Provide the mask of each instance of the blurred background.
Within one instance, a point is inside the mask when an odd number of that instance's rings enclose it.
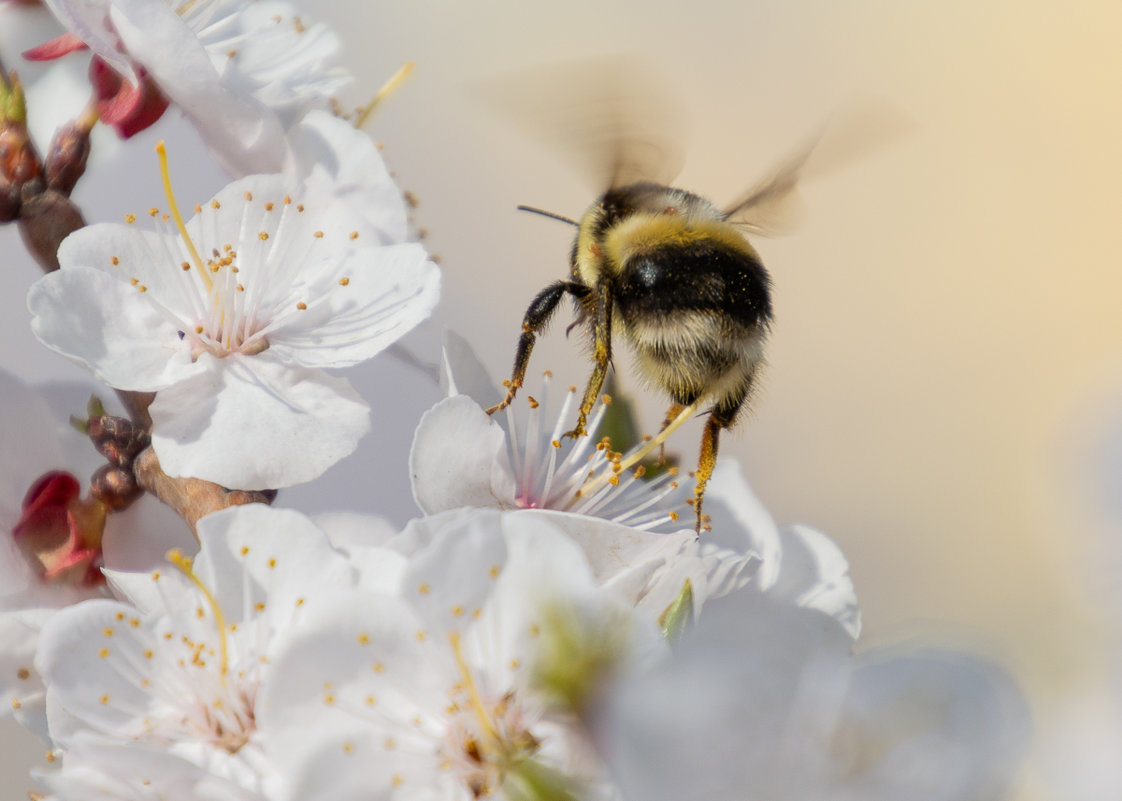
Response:
[[[749,481],[778,522],[808,522],[833,537],[847,555],[864,613],[863,649],[903,641],[966,647],[1007,667],[1030,696],[1037,735],[1036,752],[1017,789],[1016,798],[1116,798],[1121,784],[1108,775],[1122,731],[1114,712],[1122,615],[1122,349],[1119,179],[1122,175],[1122,5],[1101,2],[947,1],[818,0],[607,3],[441,2],[383,3],[323,0],[306,10],[338,31],[356,83],[345,97],[347,107],[361,104],[406,60],[417,68],[367,125],[401,184],[420,200],[414,216],[444,268],[444,298],[436,321],[465,335],[497,379],[507,376],[523,310],[538,289],[566,274],[570,227],[514,210],[522,202],[576,217],[603,187],[590,185],[564,152],[482,107],[469,87],[476,80],[575,59],[621,56],[649,75],[685,128],[685,167],[675,183],[725,204],[774,167],[835,110],[872,99],[907,122],[908,134],[804,187],[802,224],[790,237],[753,241],[773,276],[776,319],[763,383],[750,415],[722,443],[722,458],[739,458]],[[79,377],[81,372],[44,349],[29,335],[23,297],[39,273],[23,258],[14,230],[0,230],[5,279],[0,366],[37,381]],[[91,221],[162,202],[149,147],[120,148],[76,194]],[[424,391],[404,369],[357,382],[380,414],[410,415],[377,435],[381,453],[404,454]],[[408,494],[403,461],[385,478],[346,464],[304,493],[306,507],[364,507],[356,477]],[[531,375],[549,366],[564,383],[583,383],[589,369],[575,341],[564,340],[565,311],[535,352]],[[2,801],[26,797],[21,766],[41,762],[42,748],[9,725],[2,730],[13,777],[0,791]],[[205,195],[222,184],[219,172],[192,169],[176,189]],[[189,155],[200,147],[180,122],[169,120],[145,142],[163,135]],[[438,359],[436,328],[412,337],[408,347],[427,361]],[[699,425],[670,440],[687,465],[695,461]],[[638,391],[645,428],[657,427],[666,403]],[[616,358],[625,391],[637,390],[625,358]]]

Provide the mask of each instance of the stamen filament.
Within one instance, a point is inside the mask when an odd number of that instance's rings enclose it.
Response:
[[[166,149],[162,139],[156,146],[163,186],[169,205],[169,209],[178,230],[189,252],[195,267],[208,291],[212,290],[212,282],[207,274],[196,248],[189,236],[184,222],[177,205],[171,185]]]
[[[484,731],[494,744],[502,741],[499,734],[490,720],[469,667],[463,657],[459,632],[450,632],[449,639],[457,666],[464,680],[464,686],[468,692],[470,704]]]
[[[638,463],[665,442],[667,438],[691,417],[696,413],[700,403],[700,399],[682,410],[679,415],[658,434],[644,445],[630,454],[617,465],[609,464],[600,475],[590,480],[577,489],[574,497],[580,498],[596,491],[608,483],[613,476],[621,475],[623,471]]]
[[[168,550],[166,559],[179,569],[204,595],[211,607],[215,618],[215,624],[220,636],[220,674],[222,685],[226,687],[226,677],[228,670],[227,626],[222,611],[215,598],[209,589],[194,572],[192,560],[183,554],[179,548]]]
[[[355,123],[356,130],[362,128],[369,118],[376,106],[398,87],[400,83],[407,77],[414,67],[414,62],[407,61],[402,66],[378,91],[367,105],[361,109]]]

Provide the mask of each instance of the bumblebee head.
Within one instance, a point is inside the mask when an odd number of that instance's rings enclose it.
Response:
[[[651,216],[663,215],[681,217],[686,224],[697,221],[719,221],[724,219],[724,214],[708,200],[692,192],[650,182],[638,182],[607,190],[587,211],[581,221],[581,227],[588,226],[593,234],[600,236],[621,222],[636,215]]]
[[[650,182],[637,182],[608,190],[589,207],[581,218],[571,254],[572,278],[593,287],[603,271],[618,272],[629,254],[654,246],[668,245],[699,237],[717,237],[747,248],[747,244],[736,229],[727,223],[725,214],[704,197],[691,192]]]

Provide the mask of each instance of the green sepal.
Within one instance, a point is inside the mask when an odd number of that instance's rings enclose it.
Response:
[[[685,631],[693,618],[693,594],[691,581],[687,578],[684,583],[682,589],[678,595],[659,616],[657,620],[663,637],[672,644],[677,642]]]
[[[579,801],[579,796],[574,792],[572,779],[534,759],[523,759],[504,777],[502,789],[504,797],[512,801]]]
[[[27,120],[25,95],[18,77],[15,73],[11,73],[10,80],[0,76],[0,122],[13,123],[24,126]]]

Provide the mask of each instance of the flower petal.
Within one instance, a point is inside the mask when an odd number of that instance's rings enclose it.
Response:
[[[142,293],[128,283],[95,268],[73,267],[47,274],[30,288],[27,305],[33,316],[31,329],[47,347],[89,368],[102,380],[114,388],[137,391],[157,391],[199,371],[178,346],[179,337],[176,326]]]
[[[514,481],[509,465],[504,431],[468,396],[454,396],[443,400],[423,415],[415,433],[409,464],[415,501],[425,514],[432,514],[466,506],[495,508],[514,503]]]
[[[854,586],[848,572],[848,562],[838,546],[824,534],[808,526],[796,525],[780,529],[783,557],[780,571],[775,583],[768,591],[774,597],[786,600],[799,606],[816,609],[837,619],[856,640],[861,631],[861,617]]]
[[[144,65],[168,97],[188,115],[228,171],[235,175],[277,171],[284,165],[286,149],[283,127],[277,117],[251,96],[231,90],[221,80],[206,49],[173,8],[164,3],[147,0],[112,0],[111,19],[129,56]]]
[[[232,356],[219,365],[208,365],[204,374],[159,393],[149,410],[153,420],[152,443],[164,471],[173,476],[191,476],[234,488],[251,490],[281,488],[316,478],[328,467],[352,452],[370,427],[368,407],[345,380],[312,370],[292,369],[252,356],[252,368]],[[213,359],[205,353],[199,360],[200,366]]]
[[[384,349],[429,316],[439,297],[440,273],[423,248],[415,243],[389,246],[351,249],[316,265],[318,290],[327,293],[313,309],[298,317],[299,326],[280,326],[270,338],[273,356],[308,367],[346,367],[367,359]]]
[[[325,111],[314,110],[308,113],[289,133],[296,172],[305,178],[306,187],[313,193],[322,192],[340,199],[363,214],[364,218],[381,236],[383,244],[403,242],[408,234],[408,222],[403,193],[394,181],[371,138],[348,122]]]

